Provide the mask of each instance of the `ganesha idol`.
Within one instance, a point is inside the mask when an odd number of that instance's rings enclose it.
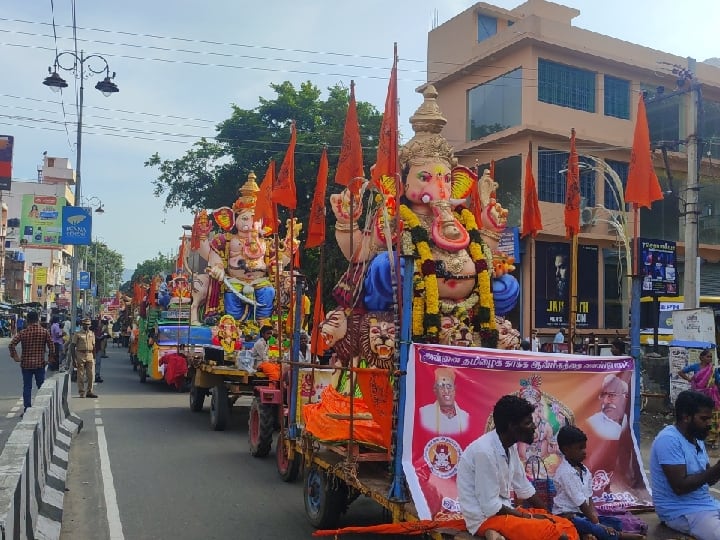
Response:
[[[212,212],[211,217],[206,210],[201,210],[196,216],[190,241],[189,260],[188,265],[194,272],[192,294],[191,324],[201,324],[200,310],[204,307],[204,320],[209,321],[223,314],[230,315],[238,321],[250,319],[265,319],[271,316],[276,292],[272,282],[268,266],[283,267],[289,264],[294,249],[297,249],[297,237],[300,227],[291,228],[287,238],[279,242],[280,249],[277,254],[271,246],[273,242],[265,237],[261,222],[253,220],[258,190],[255,173],[251,172],[246,183],[239,190],[240,196],[231,208],[223,207]],[[220,230],[214,231],[213,221]]]
[[[403,254],[414,258],[414,291],[412,309],[412,334],[415,341],[438,342],[442,332],[444,340],[448,339],[447,321],[468,321],[475,330],[487,335],[495,331],[495,308],[492,289],[492,253],[485,243],[473,213],[465,206],[472,189],[477,189],[477,177],[471,169],[457,165],[452,148],[440,134],[447,121],[442,115],[436,102],[437,92],[431,84],[424,91],[424,102],[410,119],[415,135],[399,152],[399,164],[402,178],[401,193],[397,193],[392,179],[384,177],[375,189],[380,193],[374,197],[379,207],[370,215],[371,222],[360,231],[358,224],[362,211],[361,199],[348,189],[331,197],[331,206],[337,219],[335,229],[337,241],[343,253],[351,262],[350,268],[336,288],[335,297],[342,308],[358,308],[371,311],[389,311],[392,307],[393,297],[391,284],[392,258],[388,252],[388,244],[395,245],[394,212],[399,212],[402,223],[401,244]],[[354,197],[352,220],[349,211],[349,197]],[[465,343],[467,339],[450,339]]]

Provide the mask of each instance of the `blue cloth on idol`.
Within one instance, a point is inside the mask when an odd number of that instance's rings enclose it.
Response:
[[[171,298],[169,292],[168,287],[166,283],[162,283],[159,287],[158,294],[158,303],[162,308],[166,310],[169,306]]]
[[[381,252],[374,257],[368,264],[364,281],[363,303],[368,311],[389,311],[392,307],[395,300],[395,296],[393,292],[390,262],[390,258],[387,252]],[[401,273],[404,266],[404,260],[400,259]],[[395,251],[392,254],[393,265],[395,260]]]
[[[520,292],[519,282],[515,277],[509,274],[505,274],[492,280],[492,290],[495,308],[495,313],[500,316],[504,316],[514,308],[518,300]]]
[[[230,291],[226,291],[224,295],[224,310],[226,314],[233,316],[236,320],[257,319],[269,318],[272,314],[275,295],[275,288],[271,286],[266,286],[255,289],[255,300],[259,306],[255,307],[246,303],[236,296],[234,292]]]

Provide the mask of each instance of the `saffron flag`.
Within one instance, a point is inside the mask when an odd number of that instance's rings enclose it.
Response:
[[[347,112],[341,149],[335,177],[335,183],[347,186],[351,179],[364,176],[362,147],[360,133],[354,89],[354,81],[351,81],[349,103]]]
[[[178,255],[176,263],[176,271],[181,272],[183,271],[184,267],[185,256],[186,240],[185,234],[184,233],[181,239],[181,243],[179,248]]]
[[[526,160],[522,222],[521,238],[530,235],[534,238],[543,227],[537,192],[536,184],[532,170],[532,144],[530,141]]]
[[[580,229],[580,192],[579,169],[579,161],[576,146],[576,138],[575,129],[571,129],[570,152],[568,163],[566,191],[565,209],[564,218],[566,230],[566,236],[569,238],[579,233]]]
[[[305,247],[310,248],[321,246],[324,243],[326,231],[325,222],[325,199],[329,166],[328,164],[327,149],[323,148],[318,169],[317,180],[313,201],[310,212],[307,237]]]
[[[289,145],[284,159],[279,172],[274,182],[271,197],[272,202],[283,206],[294,211],[297,204],[295,181],[295,167],[294,158],[297,133],[294,120],[291,125],[291,136]]]
[[[275,173],[275,161],[271,159],[264,178],[261,183],[257,198],[254,214],[254,220],[257,221],[263,220],[263,227],[269,228],[272,234],[278,233],[278,225],[277,208],[271,197],[273,189]]]
[[[313,327],[311,337],[311,353],[319,357],[325,353],[327,348],[320,332],[321,323],[325,318],[324,309],[322,299],[322,282],[318,280],[313,308]]]
[[[393,395],[389,372],[386,370],[371,368],[359,368],[355,370],[358,385],[362,393],[363,399],[374,420],[381,428],[381,437],[385,448],[392,448],[392,425]]]
[[[394,179],[398,168],[398,120],[397,97],[397,53],[395,49],[394,60],[386,98],[385,107],[379,137],[376,162],[374,167],[371,172],[372,176],[372,183],[379,188],[382,176],[388,176]]]
[[[652,163],[649,129],[644,101],[642,93],[639,100],[634,136],[625,194],[625,201],[638,207],[643,206],[649,209],[654,201],[663,199],[663,194]]]

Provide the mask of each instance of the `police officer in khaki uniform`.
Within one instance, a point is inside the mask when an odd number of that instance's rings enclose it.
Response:
[[[77,370],[77,381],[79,397],[95,398],[99,397],[93,391],[93,386],[95,379],[95,360],[94,356],[95,344],[95,334],[90,329],[91,322],[89,318],[84,318],[81,322],[82,329],[74,334],[70,342],[70,349],[76,362]],[[87,392],[84,390],[87,383]]]

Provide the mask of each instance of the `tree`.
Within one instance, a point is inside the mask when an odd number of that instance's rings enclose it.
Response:
[[[168,274],[175,271],[176,261],[174,257],[165,255],[159,252],[154,259],[149,259],[137,264],[136,268],[132,275],[129,284],[123,284],[125,291],[132,291],[131,284],[142,282],[149,283],[151,278],[159,274]],[[126,294],[133,294],[130,292],[126,292]]]
[[[302,83],[298,89],[287,81],[280,84],[270,84],[276,95],[274,99],[259,98],[259,106],[254,109],[246,110],[233,105],[231,117],[218,125],[215,140],[201,139],[179,159],[165,161],[156,153],[146,161],[145,166],[159,168],[159,176],[153,182],[156,197],[165,197],[165,208],[181,207],[193,210],[232,205],[238,196],[237,190],[245,181],[249,172],[254,170],[260,182],[271,159],[275,159],[279,167],[288,145],[290,134],[290,121],[295,120],[297,129],[297,145],[295,157],[295,175],[298,203],[295,215],[303,223],[307,224],[322,146],[327,145],[330,164],[335,165],[338,161],[350,91],[339,84],[329,88],[326,101],[321,99],[321,91],[310,82]],[[375,158],[375,138],[379,132],[382,116],[372,104],[358,101],[357,107],[363,145],[366,177]],[[329,298],[329,291],[347,266],[332,236],[332,228],[328,227],[326,250],[325,298]],[[312,249],[302,253],[301,269],[308,277],[311,290],[317,278],[319,263],[318,250]],[[333,184],[334,168],[330,170],[328,194],[341,191],[341,187]],[[280,215],[283,224],[288,215],[282,207]],[[332,215],[326,200],[327,219],[332,222]]]
[[[84,248],[84,259],[86,263],[86,269],[91,272],[91,281],[98,286],[97,292],[98,298],[108,297],[112,295],[120,282],[124,266],[123,255],[111,249],[105,243],[93,241],[90,245]]]

